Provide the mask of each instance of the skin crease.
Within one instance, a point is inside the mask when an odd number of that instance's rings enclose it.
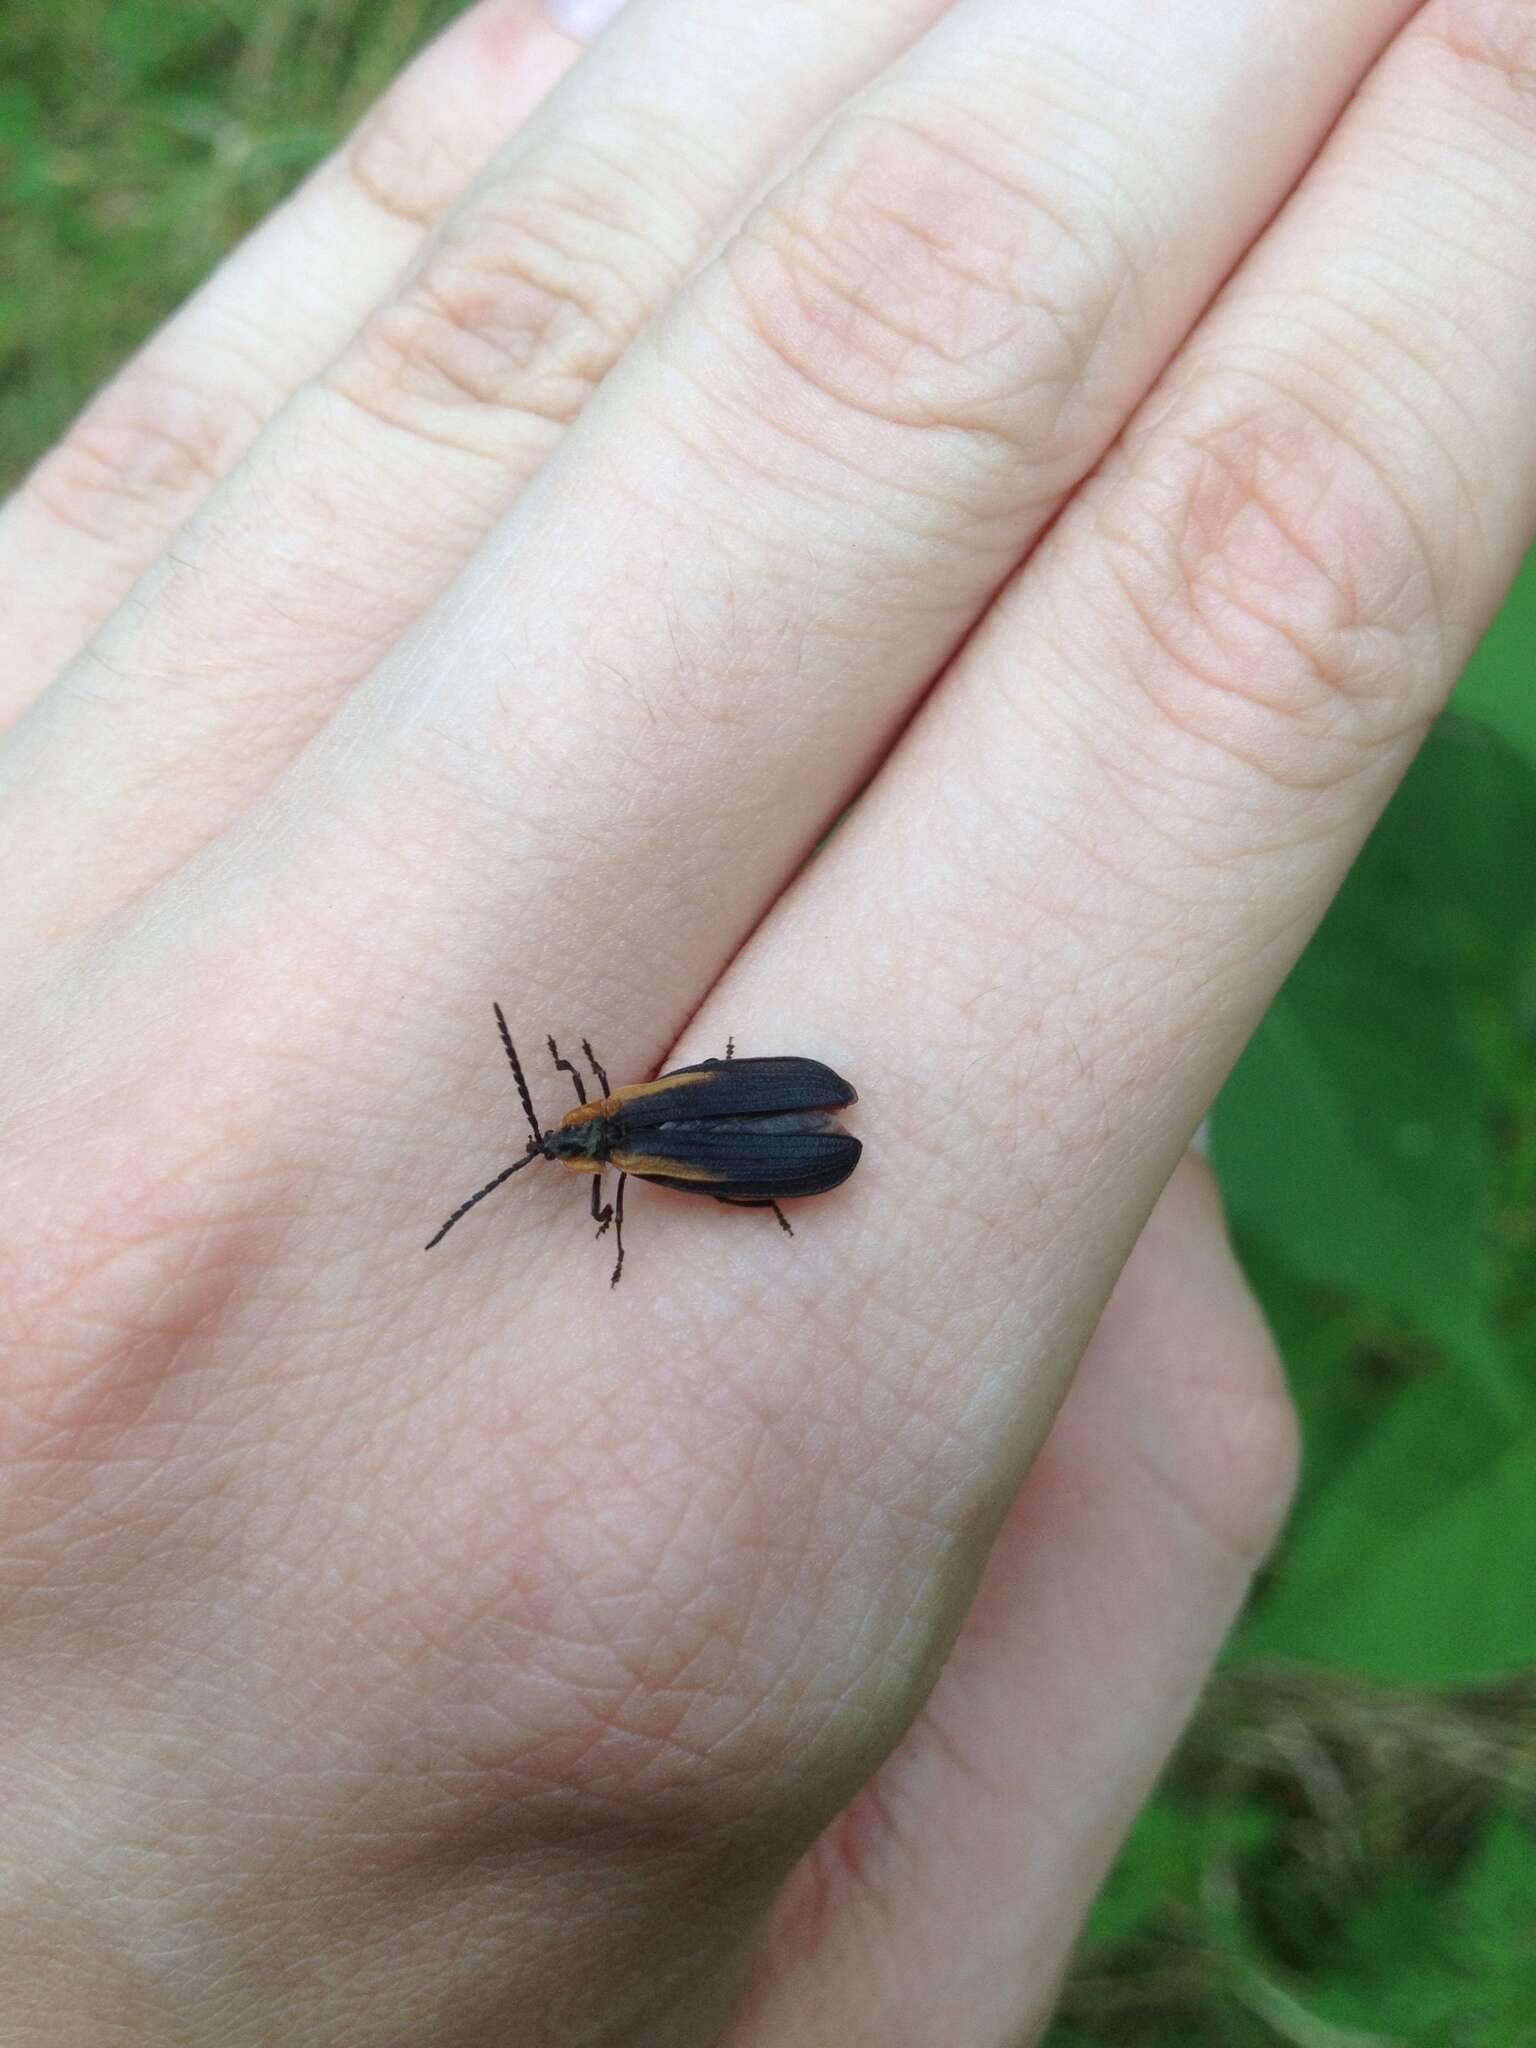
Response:
[[[1512,0],[1175,0],[1151,42],[1130,0],[632,1],[590,51],[524,6],[468,10],[349,143],[126,369],[0,514],[5,659],[0,1172],[0,1993],[8,2044],[564,2044],[1015,2044],[1039,2033],[1094,1887],[1176,1738],[1289,1497],[1294,1419],[1189,1137],[1414,750],[1536,527],[1536,10]],[[520,1044],[590,1039],[627,1081],[717,1050],[822,1058],[858,1088],[859,1172],[794,1223],[632,1188],[622,1290],[565,1176],[519,1175],[426,1258],[423,1235],[526,1141],[489,1012],[499,997]],[[541,1117],[565,1113],[565,1076],[534,1068]]]

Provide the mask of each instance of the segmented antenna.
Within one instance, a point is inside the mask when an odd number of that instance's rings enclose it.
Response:
[[[464,1215],[512,1176],[541,1154],[544,1138],[532,1104],[530,1093],[501,1008],[498,1002],[493,1007],[500,1035],[510,1063],[520,1097],[532,1134],[525,1156],[499,1174],[465,1201],[452,1213],[424,1248],[433,1249]]]
[[[500,1005],[496,1003],[493,1007],[500,1035],[510,1063],[523,1107],[537,1145],[543,1146],[543,1135],[531,1101],[531,1096]]]
[[[460,1205],[448,1218],[424,1248],[433,1249],[464,1215],[487,1196],[501,1186],[506,1180],[540,1156],[538,1149],[530,1144],[528,1154],[512,1166],[506,1169]]]

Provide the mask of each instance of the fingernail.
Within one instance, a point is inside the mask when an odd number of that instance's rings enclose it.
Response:
[[[624,0],[545,0],[546,13],[555,27],[572,38],[584,42],[591,42],[620,10]]]

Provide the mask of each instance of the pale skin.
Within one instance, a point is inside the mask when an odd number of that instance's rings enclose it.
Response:
[[[1034,2038],[1106,1863],[1177,1736],[1289,1496],[1296,1446],[1280,1375],[1188,1140],[1503,595],[1536,517],[1536,5],[1505,0],[1174,0],[1150,18],[1144,0],[637,0],[593,45],[502,0],[470,10],[327,166],[121,374],[0,517],[5,1104],[0,1120],[0,2000],[11,2044],[583,2044],[993,2048]],[[722,1050],[818,1057],[856,1084],[864,1162],[845,1188],[773,1219],[631,1186],[618,1292],[577,1181],[540,1164],[423,1252],[429,1231],[527,1139],[490,1013],[503,1001],[548,1121],[571,1100],[537,1049],[589,1037],[616,1084]],[[804,855],[865,782],[857,809],[809,869]]]

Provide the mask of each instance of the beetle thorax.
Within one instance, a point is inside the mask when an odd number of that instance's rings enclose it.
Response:
[[[545,1133],[543,1149],[546,1157],[571,1163],[600,1160],[607,1154],[608,1127],[605,1120],[598,1118],[576,1123],[564,1124]]]

